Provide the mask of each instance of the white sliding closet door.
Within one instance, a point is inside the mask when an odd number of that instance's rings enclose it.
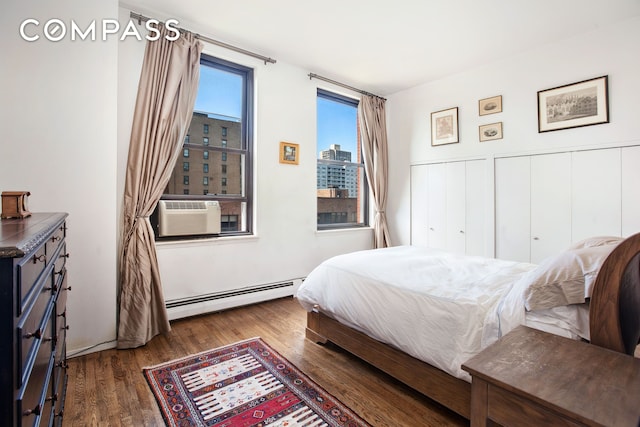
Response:
[[[427,208],[428,216],[428,246],[432,248],[446,249],[446,199],[446,164],[441,163],[439,164],[432,164],[428,166],[428,195],[427,200],[428,204]]]
[[[559,253],[569,247],[571,242],[571,153],[557,153],[559,154],[537,155],[531,157],[531,247],[530,262],[537,264],[548,256]]]
[[[621,235],[621,201],[621,148],[572,152],[572,236],[574,242],[588,237],[600,235]]]
[[[484,256],[493,256],[486,253],[487,232],[486,222],[487,214],[487,160],[473,160],[465,162],[466,178],[465,217],[466,254]]]
[[[465,162],[452,162],[446,164],[446,249],[451,252],[464,254],[466,250],[466,238],[465,234],[466,226],[466,205],[465,201],[466,197],[466,173]]]
[[[428,165],[417,165],[411,167],[411,244],[418,246],[428,246],[428,214],[427,210],[428,204]]]
[[[495,210],[496,232],[495,253],[496,258],[525,262],[530,262],[530,240],[531,206],[530,194],[531,180],[531,161],[529,156],[501,158],[495,160],[495,182],[496,202]]]

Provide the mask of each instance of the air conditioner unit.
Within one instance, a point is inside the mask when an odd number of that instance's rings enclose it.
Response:
[[[158,215],[159,237],[190,235],[219,234],[221,229],[221,219],[220,206],[218,201],[199,201],[177,200],[159,200]]]

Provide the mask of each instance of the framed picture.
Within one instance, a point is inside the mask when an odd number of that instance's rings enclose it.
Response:
[[[488,124],[479,126],[479,138],[480,142],[502,139],[503,137],[503,126],[501,121],[496,123]]]
[[[435,146],[454,143],[459,143],[458,132],[458,107],[452,108],[431,113],[431,145]]]
[[[284,142],[280,142],[280,154],[279,159],[280,163],[293,164],[298,164],[299,160],[299,145],[294,143]]]
[[[502,112],[502,96],[501,95],[479,100],[479,115],[481,116],[485,115],[498,113]]]
[[[566,85],[538,92],[538,116],[539,132],[544,132],[605,123],[609,123],[608,104],[608,75],[596,78]]]

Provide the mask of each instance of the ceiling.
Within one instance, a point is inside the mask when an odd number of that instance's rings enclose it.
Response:
[[[383,96],[548,44],[640,15],[640,0],[318,0],[313,2],[304,0],[127,0],[122,6],[156,19],[178,18],[180,27],[302,68],[306,70]]]

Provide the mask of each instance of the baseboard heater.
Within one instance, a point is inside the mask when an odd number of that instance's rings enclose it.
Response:
[[[203,294],[191,297],[170,300],[166,300],[165,303],[170,321],[171,320],[216,311],[287,296],[294,295],[297,288],[303,279],[294,279],[287,281],[279,282],[215,293]]]

